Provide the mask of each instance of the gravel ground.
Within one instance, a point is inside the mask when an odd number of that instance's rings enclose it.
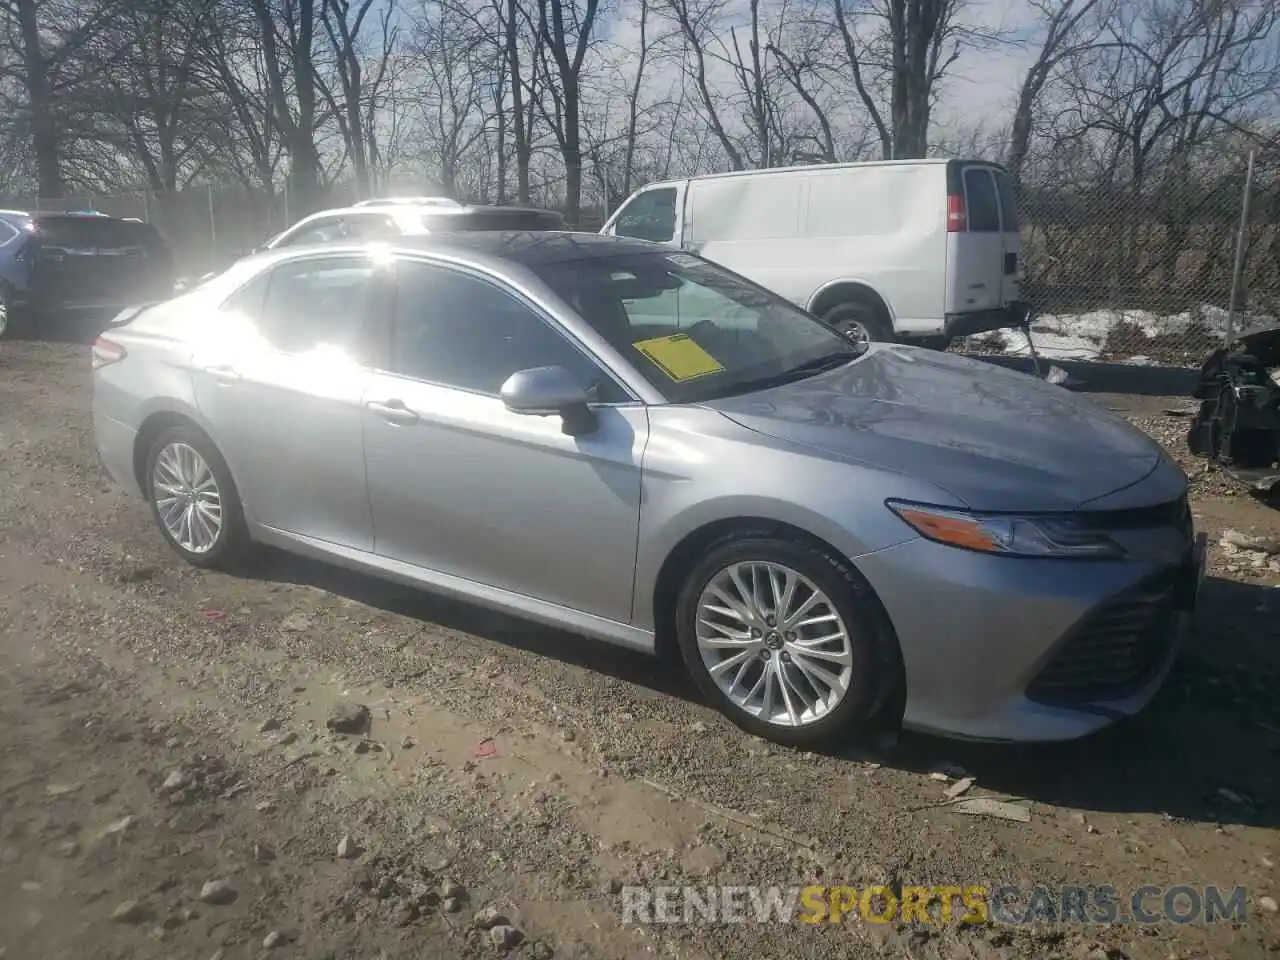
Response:
[[[99,471],[90,429],[87,349],[67,344],[8,343],[0,351],[0,955],[6,960],[69,958],[331,958],[518,957],[1091,958],[1249,957],[1278,954],[1280,689],[1280,574],[1258,550],[1217,546],[1223,530],[1280,538],[1278,515],[1188,460],[1199,523],[1215,544],[1199,632],[1162,695],[1145,715],[1083,743],[1033,748],[978,747],[922,737],[816,755],[779,749],[744,735],[696,701],[685,683],[655,662],[464,606],[272,553],[250,579],[196,571],[168,552],[141,505],[124,499]],[[631,884],[1110,884],[1126,895],[1143,884],[1246,886],[1248,918],[1239,923],[990,926],[871,924],[621,924],[619,888]],[[976,781],[969,794],[1030,800],[1030,823],[964,815],[946,799],[939,764],[962,767]],[[1103,396],[1177,453],[1188,421],[1163,411],[1183,402]]]

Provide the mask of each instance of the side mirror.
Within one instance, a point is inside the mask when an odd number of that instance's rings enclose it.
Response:
[[[594,412],[590,409],[587,391],[565,368],[558,366],[546,366],[518,371],[510,376],[501,387],[500,396],[506,408],[518,414],[541,416],[558,415],[563,419],[563,433],[572,436],[588,433],[595,429],[597,421]]]

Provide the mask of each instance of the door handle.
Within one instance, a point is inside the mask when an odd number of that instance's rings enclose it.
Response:
[[[383,402],[375,401],[370,401],[365,404],[368,409],[390,423],[401,425],[411,425],[417,423],[420,418],[418,414],[406,406],[402,400],[393,398]]]
[[[242,375],[233,367],[229,365],[214,365],[206,367],[204,371],[221,384],[229,384],[240,380]]]

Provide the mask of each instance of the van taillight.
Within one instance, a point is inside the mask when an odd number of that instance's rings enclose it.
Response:
[[[104,337],[99,336],[93,345],[91,356],[91,369],[96,370],[124,359],[126,355],[124,347]]]
[[[948,197],[947,232],[967,232],[967,217],[964,196],[957,194],[953,194]]]

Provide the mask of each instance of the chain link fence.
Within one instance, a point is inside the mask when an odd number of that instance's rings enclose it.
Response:
[[[1234,284],[1235,300],[1231,325],[1235,335],[1280,323],[1280,149],[1255,152],[1251,176],[1246,158],[1212,176],[1185,171],[1142,186],[1063,188],[1027,186],[1020,195],[1023,291],[1032,308],[1031,333],[1040,358],[1154,365],[1198,366],[1227,337]],[[957,345],[963,352],[1028,356],[1027,337],[1021,331],[998,331]],[[1234,275],[1238,250],[1241,255],[1239,276]],[[1248,217],[1241,229],[1247,195]]]

